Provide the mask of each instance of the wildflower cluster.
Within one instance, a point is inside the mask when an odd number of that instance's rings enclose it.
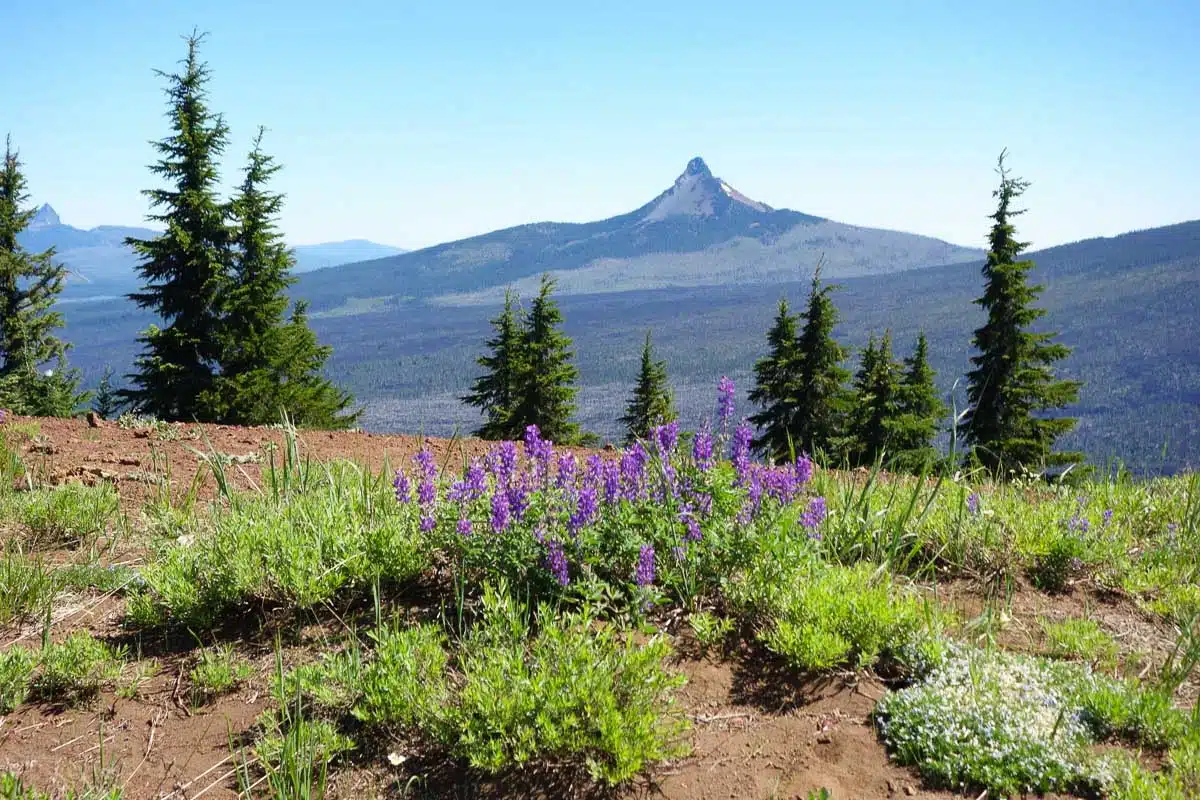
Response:
[[[748,536],[769,511],[797,502],[812,479],[813,463],[804,456],[787,465],[766,465],[750,460],[751,426],[743,421],[729,439],[715,435],[707,423],[693,436],[690,447],[681,447],[680,423],[674,421],[651,429],[647,437],[610,456],[576,454],[544,438],[536,425],[528,426],[521,443],[499,442],[484,458],[471,461],[439,496],[436,459],[427,447],[417,454],[408,470],[398,469],[393,483],[398,504],[463,568],[480,577],[504,578],[530,585],[536,591],[555,593],[577,583],[599,580],[644,597],[650,588],[682,591],[684,582],[698,591],[697,580],[714,586],[721,574],[738,566],[730,560],[747,549],[730,543]],[[718,426],[726,431],[733,415],[733,382],[723,378],[718,391]],[[804,528],[816,539],[825,516],[824,498],[810,498],[803,519]],[[722,442],[728,443],[730,464],[720,463]]]

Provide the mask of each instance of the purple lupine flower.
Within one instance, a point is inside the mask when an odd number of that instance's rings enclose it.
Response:
[[[679,421],[673,421],[653,428],[652,432],[659,456],[665,461],[669,458],[677,445],[680,426]]]
[[[421,477],[417,490],[418,502],[423,508],[427,508],[436,502],[437,492],[436,480],[437,476],[437,469],[435,460],[433,455],[426,444],[414,458],[420,469]]]
[[[976,492],[972,492],[968,497],[966,503],[969,513],[976,516],[980,510],[980,495]]]
[[[690,492],[690,499],[698,514],[702,519],[712,515],[713,499],[711,495],[704,492]]]
[[[825,498],[821,496],[817,496],[810,499],[808,507],[801,517],[801,525],[811,531],[819,527],[827,517],[827,507]]]
[[[565,586],[569,583],[569,564],[561,543],[556,540],[551,540],[547,544],[546,567],[560,585]]]
[[[463,479],[455,482],[452,486],[448,496],[452,502],[470,502],[480,498],[487,492],[487,477],[485,469],[478,459],[472,459]]]
[[[1088,518],[1077,514],[1068,521],[1068,529],[1073,532],[1086,533],[1090,527],[1090,522]]]
[[[545,544],[546,538],[544,527],[539,524],[533,533],[534,540],[541,544]]]
[[[592,454],[586,459],[583,477],[583,482],[596,488],[600,486],[602,479],[604,464],[603,458],[598,454]]]
[[[463,536],[469,536],[472,532],[472,523],[470,519],[464,517],[459,519],[457,523],[456,529],[459,534]]]
[[[802,454],[796,461],[793,468],[796,483],[798,487],[802,487],[806,485],[811,481],[814,470],[814,464],[810,458]]]
[[[694,514],[690,506],[685,506],[680,514],[680,518],[684,525],[686,530],[683,536],[684,541],[693,542],[699,542],[702,538],[702,532],[699,523]]]
[[[645,467],[650,457],[640,442],[636,442],[621,455],[622,498],[633,502],[642,496]]]
[[[638,586],[647,586],[653,584],[655,579],[655,551],[653,545],[641,545],[640,552],[635,573],[635,581]]]
[[[604,491],[604,498],[606,503],[611,505],[617,503],[620,499],[620,491],[621,469],[620,465],[615,461],[610,460],[604,463],[602,474],[602,479]]]
[[[549,470],[549,463],[553,454],[553,447],[552,442],[542,439],[537,425],[529,425],[526,429],[524,440],[524,444],[527,456],[533,460],[536,474],[538,478],[545,478]]]
[[[397,469],[395,475],[393,482],[396,500],[400,503],[407,503],[410,499],[410,495],[411,491],[410,482],[403,469]]]
[[[735,429],[731,453],[731,460],[738,475],[740,484],[744,485],[746,474],[750,465],[750,447],[753,434],[753,430],[748,421],[744,420]]]
[[[1106,509],[1103,513],[1103,522],[1105,526],[1110,524],[1114,513],[1112,509]]]
[[[680,545],[672,546],[672,553],[678,563],[682,563],[686,561],[687,547]]]
[[[1173,547],[1176,542],[1179,525],[1173,522],[1167,525],[1168,544]]]
[[[596,489],[592,486],[585,486],[579,490],[577,507],[568,522],[568,527],[572,534],[576,534],[584,527],[592,522],[597,515],[598,507]]]
[[[656,497],[663,500],[669,498],[673,499],[678,496],[678,474],[676,469],[669,463],[663,463],[663,484],[656,492]]]
[[[488,466],[500,485],[507,485],[516,471],[517,454],[516,445],[513,441],[504,441],[492,449],[488,456]]]
[[[520,481],[513,481],[506,489],[507,502],[512,515],[516,520],[521,521],[530,504],[530,496],[531,488],[528,474],[522,474]]]
[[[794,470],[775,467],[756,471],[761,475],[761,479],[765,486],[767,494],[778,502],[785,505],[790,503],[798,492],[799,488]]]
[[[700,431],[695,434],[693,441],[692,458],[697,468],[702,472],[706,472],[711,469],[714,449],[712,435],[708,427],[709,423],[705,422]]]
[[[734,408],[734,398],[735,386],[733,380],[723,375],[718,384],[718,419],[722,432],[726,431],[733,416]]]
[[[498,533],[507,529],[510,519],[510,505],[507,491],[497,487],[491,498],[491,524],[492,530]]]
[[[429,514],[423,514],[420,519],[419,528],[421,532],[428,533],[432,532],[436,526],[436,521],[433,515]]]
[[[557,473],[555,483],[556,488],[561,489],[574,488],[576,480],[577,466],[576,456],[568,451],[559,455],[557,462]]]

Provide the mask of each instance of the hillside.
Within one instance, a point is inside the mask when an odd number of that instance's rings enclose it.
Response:
[[[136,258],[124,242],[126,237],[151,238],[159,233],[150,228],[112,225],[103,225],[88,229],[81,229],[64,223],[51,205],[43,204],[30,225],[17,239],[22,247],[32,252],[41,252],[51,247],[55,248],[57,260],[70,270],[63,294],[63,299],[78,300],[100,298],[124,294],[137,287]],[[299,273],[406,252],[402,249],[361,239],[297,246],[292,249],[296,260],[294,271]]]
[[[1200,295],[1200,225],[1198,221],[1033,252],[1036,279],[1045,283],[1046,324],[1076,349],[1063,369],[1085,381],[1080,404],[1081,427],[1065,444],[1080,447],[1100,462],[1117,455],[1142,472],[1172,471],[1200,463],[1200,355],[1194,345],[1200,334],[1194,299]],[[806,289],[803,275],[791,283],[628,291],[563,297],[567,333],[574,337],[581,376],[581,418],[589,428],[612,437],[636,369],[638,350],[646,329],[654,330],[656,348],[668,361],[682,414],[690,425],[711,413],[713,380],[729,373],[745,391],[753,361],[763,353],[765,331],[781,293],[799,301]],[[313,324],[321,339],[335,347],[329,371],[369,406],[365,421],[369,430],[419,432],[443,435],[473,427],[477,418],[457,401],[478,371],[473,359],[480,353],[495,307],[392,301],[317,317]],[[884,275],[845,279],[835,297],[844,317],[837,334],[855,347],[864,344],[869,333],[890,327],[899,352],[905,353],[919,330],[926,330],[942,390],[947,394],[968,366],[970,336],[981,317],[972,302],[982,287],[978,261]],[[106,362],[122,372],[136,354],[135,335],[151,318],[120,302],[65,306],[74,359],[94,381]]]
[[[913,234],[859,227],[767,205],[750,199],[716,176],[701,158],[693,158],[671,186],[648,203],[626,214],[590,223],[534,223],[400,255],[306,275],[297,289],[319,311],[353,310],[392,299],[445,297],[445,303],[484,303],[502,294],[503,287],[551,270],[560,276],[562,293],[579,294],[673,287],[784,282],[796,279],[798,267],[823,254],[828,275],[836,277],[885,273],[962,261],[980,255],[980,251]]]

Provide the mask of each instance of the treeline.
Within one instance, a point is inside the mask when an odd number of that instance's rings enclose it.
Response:
[[[140,258],[141,289],[128,297],[161,320],[140,333],[141,352],[125,387],[115,390],[109,370],[97,391],[93,406],[108,416],[126,408],[163,419],[250,425],[277,422],[282,411],[301,427],[350,427],[359,416],[351,397],[322,376],[332,349],[319,344],[308,323],[304,302],[289,303],[293,261],[276,227],[284,198],[267,187],[279,167],[263,150],[261,129],[246,160],[241,182],[231,199],[220,198],[218,164],[227,146],[229,128],[207,105],[208,67],[197,58],[201,36],[192,35],[181,72],[167,75],[171,133],[153,145],[159,158],[149,169],[165,185],[145,191],[163,233],[153,238],[125,240]],[[802,452],[847,465],[885,463],[895,469],[920,470],[943,457],[933,443],[948,431],[970,461],[1000,473],[1068,467],[1083,460],[1079,453],[1054,453],[1054,443],[1077,423],[1060,411],[1078,400],[1079,383],[1057,379],[1052,368],[1070,352],[1051,334],[1032,330],[1044,311],[1034,306],[1042,287],[1028,283],[1033,262],[1019,258],[1027,245],[1017,240],[1011,219],[1023,211],[1010,207],[1029,184],[1008,174],[1002,153],[982,294],[975,302],[986,312],[986,322],[973,333],[973,369],[966,375],[968,404],[961,417],[949,420],[935,389],[923,334],[903,361],[893,355],[890,331],[877,332],[862,351],[855,375],[846,366],[851,352],[832,336],[839,314],[831,298],[836,286],[822,284],[818,264],[804,310],[794,315],[784,297],[767,335],[768,353],[755,364],[752,400],[759,410],[748,419],[759,431],[753,446],[765,457],[778,460]],[[55,335],[63,320],[53,308],[66,276],[52,249],[34,255],[16,242],[33,217],[18,156],[8,142],[0,180],[0,404],[19,414],[70,415],[89,399],[66,357],[69,346]],[[577,373],[571,339],[562,332],[563,315],[553,297],[554,281],[547,274],[527,313],[510,292],[479,364],[484,370],[462,401],[484,413],[479,435],[491,439],[519,438],[528,425],[538,425],[544,437],[569,445],[598,442],[575,422]],[[631,442],[676,416],[665,362],[655,358],[650,333],[646,333],[639,374],[621,422]]]
[[[149,169],[166,185],[144,191],[164,232],[152,239],[125,239],[138,257],[142,288],[128,297],[161,319],[140,334],[141,352],[124,388],[114,390],[109,369],[97,390],[93,407],[107,416],[125,409],[163,419],[253,425],[277,422],[285,412],[296,425],[325,428],[349,427],[357,418],[352,397],[321,376],[332,348],[320,345],[308,324],[305,303],[291,304],[287,296],[294,261],[276,227],[284,198],[267,187],[279,167],[263,150],[261,129],[246,160],[241,183],[228,201],[218,197],[219,160],[227,146],[229,130],[221,116],[208,109],[207,97],[208,68],[198,59],[199,36],[192,35],[181,73],[166,75],[171,133],[153,145],[159,158]],[[80,375],[66,365],[67,345],[54,336],[63,319],[53,308],[67,271],[54,261],[54,248],[34,255],[21,249],[15,238],[32,220],[20,161],[9,143],[0,184],[0,402],[17,414],[68,416],[90,397],[78,391]]]
[[[1071,352],[1051,334],[1032,330],[1045,311],[1033,306],[1043,288],[1028,281],[1033,262],[1019,258],[1028,245],[1016,239],[1012,217],[1024,212],[1011,206],[1029,184],[1010,175],[1000,154],[997,205],[989,235],[989,252],[983,267],[984,293],[975,301],[987,314],[985,323],[973,333],[973,368],[967,375],[968,408],[956,419],[947,419],[948,409],[938,396],[924,333],[918,335],[910,355],[901,360],[894,357],[890,331],[873,334],[861,352],[856,374],[846,367],[851,352],[833,337],[839,314],[831,296],[837,286],[822,284],[818,263],[804,310],[797,316],[783,297],[766,336],[768,353],[756,363],[750,400],[759,410],[748,419],[758,432],[752,446],[767,459],[782,460],[804,452],[828,463],[855,466],[884,464],[891,469],[917,472],[958,458],[1001,475],[1072,467],[1084,460],[1081,453],[1054,451],[1055,442],[1077,422],[1059,410],[1078,401],[1079,382],[1057,379],[1052,366]],[[571,341],[557,329],[563,317],[549,297],[555,282],[544,275],[539,295],[522,328],[515,323],[514,296],[508,292],[503,313],[492,322],[497,335],[486,343],[490,352],[477,360],[484,372],[464,401],[484,411],[487,420],[476,433],[484,438],[517,438],[529,423],[558,433],[564,444],[586,441],[573,420],[576,372],[569,364]],[[665,362],[655,359],[649,331],[643,346],[639,372],[622,420],[628,442],[647,436],[651,428],[676,418]],[[553,369],[539,369],[531,353],[554,352]],[[948,432],[957,447],[944,456],[934,442]],[[552,325],[537,327],[533,319],[547,319],[545,308],[553,308]],[[558,399],[553,405],[535,399],[548,396]]]

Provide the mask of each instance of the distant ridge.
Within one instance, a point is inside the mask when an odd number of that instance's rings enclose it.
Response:
[[[715,176],[702,157],[690,159],[671,186],[647,203],[626,214],[590,223],[531,223],[396,256],[347,265],[306,275],[296,291],[311,301],[315,310],[339,308],[354,299],[442,297],[445,303],[492,301],[507,284],[527,288],[529,279],[546,270],[558,274],[561,294],[623,291],[678,286],[726,285],[787,282],[822,258],[829,277],[877,274],[965,261],[982,256],[982,251],[912,234],[858,227],[787,209],[778,209],[742,194],[727,181]]]

